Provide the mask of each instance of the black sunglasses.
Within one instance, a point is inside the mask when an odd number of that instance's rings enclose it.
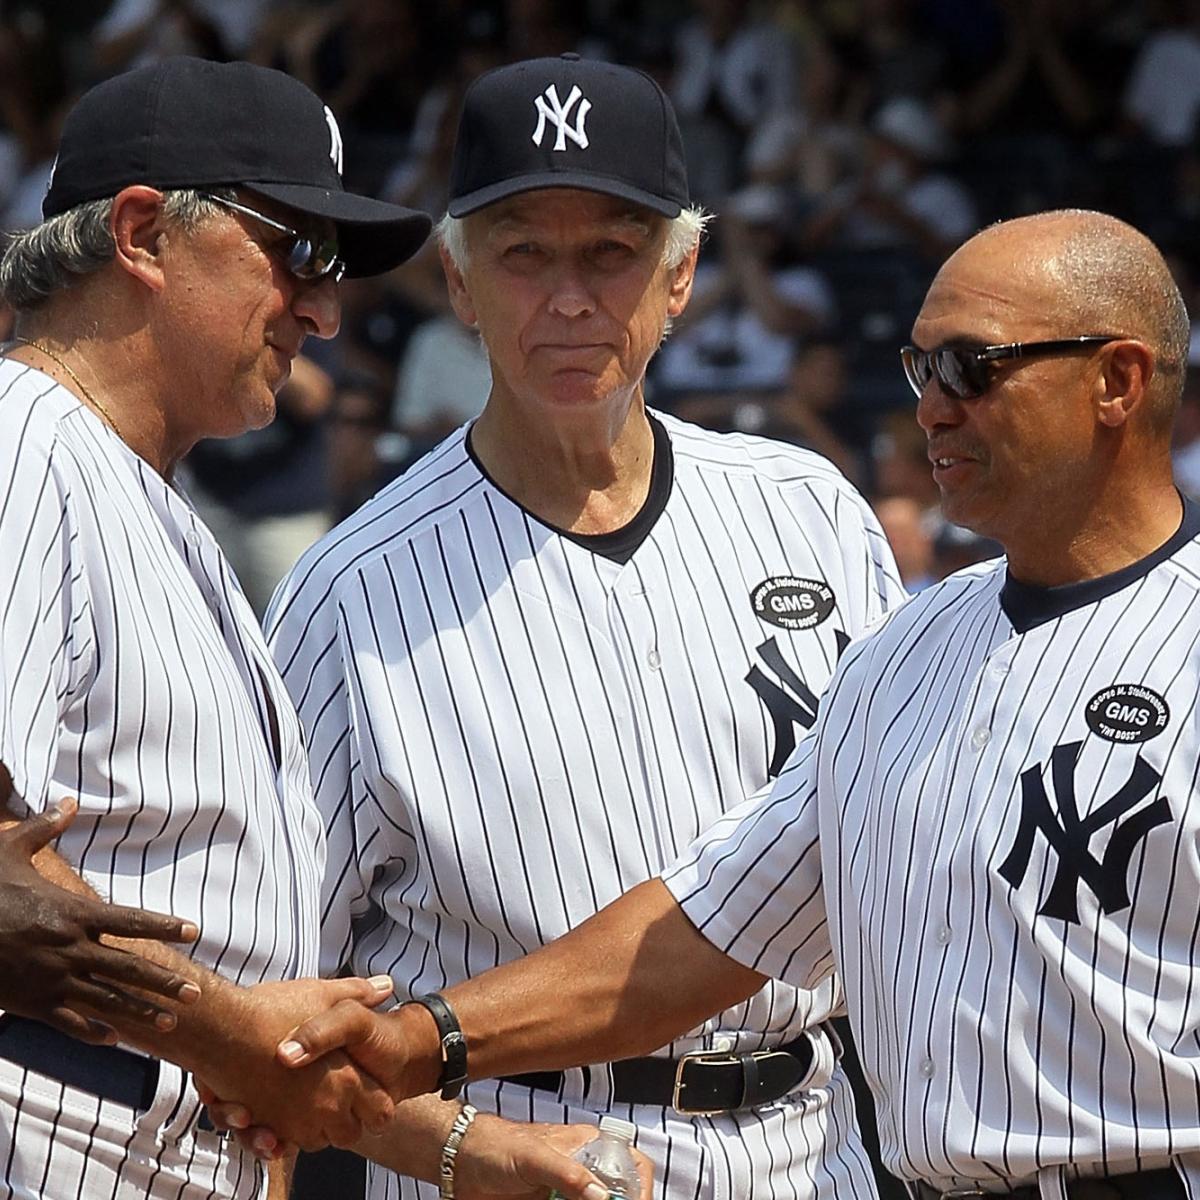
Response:
[[[969,399],[981,397],[990,386],[992,365],[1002,361],[1068,353],[1121,339],[1116,335],[1089,335],[1080,337],[1045,341],[985,346],[980,348],[946,346],[926,351],[911,345],[902,348],[900,354],[906,377],[914,393],[919,397],[932,378],[936,377],[939,385],[946,393],[959,399]]]
[[[338,255],[338,243],[336,237],[328,238],[320,243],[246,205],[209,193],[201,193],[203,198],[241,214],[251,217],[267,226],[288,236],[291,240],[283,259],[285,267],[294,276],[303,280],[317,280],[331,277],[335,283],[340,282],[346,271],[346,263]]]

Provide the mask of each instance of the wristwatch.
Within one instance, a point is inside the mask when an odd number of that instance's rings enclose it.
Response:
[[[467,1043],[456,1016],[450,1006],[440,994],[435,992],[424,995],[407,1002],[419,1004],[426,1008],[436,1023],[440,1038],[442,1069],[436,1086],[442,1100],[453,1100],[458,1096],[467,1080]]]

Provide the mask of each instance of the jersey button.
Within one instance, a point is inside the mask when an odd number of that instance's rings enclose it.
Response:
[[[937,930],[935,937],[938,944],[944,946],[950,942],[951,938],[951,931],[948,926],[942,925]]]
[[[927,1058],[921,1062],[919,1070],[922,1077],[928,1079],[932,1078],[935,1073],[935,1065],[933,1061]]]
[[[655,648],[648,652],[646,660],[650,669],[656,671],[661,669],[662,663],[661,655]]]
[[[201,537],[198,531],[190,528],[186,534],[186,539],[191,546],[195,547],[199,547],[201,543]]]
[[[982,750],[988,743],[990,739],[990,731],[984,727],[978,727],[972,731],[970,738],[971,746],[977,750]]]

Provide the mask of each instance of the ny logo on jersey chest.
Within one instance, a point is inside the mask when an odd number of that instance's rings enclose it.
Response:
[[[1051,886],[1038,914],[1078,924],[1077,892],[1081,881],[1089,887],[1107,916],[1131,906],[1127,880],[1131,859],[1137,848],[1153,829],[1173,819],[1168,798],[1161,796],[1140,810],[1132,811],[1158,787],[1163,778],[1139,753],[1129,777],[1113,795],[1085,817],[1080,817],[1075,788],[1075,768],[1083,742],[1055,746],[1051,756],[1051,776],[1059,812],[1053,810],[1042,777],[1041,764],[1021,773],[1021,814],[1016,837],[998,872],[1013,888],[1021,886],[1029,866],[1036,837],[1039,830],[1057,857],[1058,863]],[[1089,847],[1093,836],[1110,825],[1113,829],[1102,857],[1097,859]]]
[[[758,664],[752,666],[745,679],[759,696],[771,716],[774,735],[774,748],[768,771],[770,779],[777,776],[795,748],[797,726],[807,730],[815,723],[819,707],[819,698],[785,659],[774,636],[757,646],[757,652],[761,660],[778,677],[778,682],[771,680]],[[842,630],[835,630],[836,653],[839,659],[849,642],[849,637]]]

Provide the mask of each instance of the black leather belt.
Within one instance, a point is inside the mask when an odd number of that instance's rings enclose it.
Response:
[[[1186,1200],[1186,1190],[1178,1173],[1174,1169],[1167,1168],[1141,1172],[1069,1181],[1066,1189],[1069,1200]],[[1008,1192],[997,1192],[963,1189],[946,1192],[923,1183],[910,1183],[908,1187],[915,1200],[954,1200],[972,1197],[1003,1197],[1007,1200],[1041,1200],[1038,1186],[1024,1186]]]
[[[76,1040],[43,1023],[10,1014],[0,1015],[0,1058],[93,1095],[141,1111],[147,1111],[153,1103],[159,1080],[159,1061],[117,1047],[91,1045]],[[203,1109],[197,1122],[199,1129],[214,1130]]]
[[[739,1054],[721,1051],[696,1051],[675,1059],[643,1057],[611,1063],[614,1102],[670,1107],[685,1115],[709,1114],[757,1107],[776,1100],[794,1090],[810,1071],[814,1054],[813,1043],[806,1033],[781,1047]],[[500,1077],[506,1081],[541,1090],[560,1092],[564,1082],[563,1072],[547,1071]]]

